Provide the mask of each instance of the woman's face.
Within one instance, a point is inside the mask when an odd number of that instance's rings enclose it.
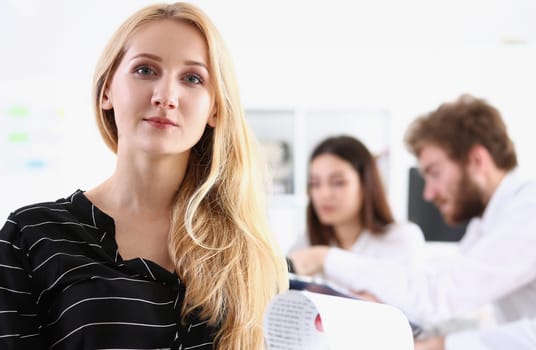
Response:
[[[362,192],[359,173],[354,169],[350,163],[332,154],[322,154],[313,159],[310,165],[309,184],[309,195],[315,211],[320,221],[324,224],[333,226],[356,221],[359,217],[362,205]]]
[[[113,109],[118,132],[118,155],[125,153],[143,153],[154,156],[185,154],[195,145],[202,135],[207,124],[214,126],[214,94],[208,68],[208,50],[203,35],[191,25],[173,20],[159,20],[144,25],[137,30],[126,45],[126,52],[105,91],[102,105],[103,109]]]

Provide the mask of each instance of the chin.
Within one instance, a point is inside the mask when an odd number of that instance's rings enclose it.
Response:
[[[449,226],[457,226],[459,223],[457,221],[452,218],[450,218],[444,217],[444,219],[445,223]]]
[[[450,226],[456,226],[461,225],[464,221],[459,218],[456,214],[452,214],[448,215],[443,215],[443,218],[446,224]]]
[[[334,225],[337,221],[330,217],[322,217],[324,218],[319,218],[319,220],[323,225],[330,226]]]

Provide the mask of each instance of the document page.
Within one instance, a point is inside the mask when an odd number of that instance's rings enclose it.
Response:
[[[274,302],[269,305],[264,324],[265,338],[267,342],[267,348],[277,350],[318,350],[329,349],[326,337],[323,331],[321,322],[318,310],[312,301],[299,292],[292,291],[277,298]]]
[[[413,338],[409,322],[399,310],[391,306],[387,305],[304,291],[290,290],[279,295],[269,304],[264,320],[264,328],[265,340],[267,349],[282,350],[348,350],[355,349],[378,350],[413,350]]]

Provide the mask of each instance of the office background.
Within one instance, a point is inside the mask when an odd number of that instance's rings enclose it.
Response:
[[[294,129],[283,137],[292,142],[292,192],[271,198],[271,221],[284,250],[303,229],[302,218],[295,215],[304,203],[304,180],[307,153],[305,127],[319,137],[333,115],[353,115],[358,135],[374,135],[372,149],[383,154],[383,168],[389,198],[397,218],[407,219],[409,170],[416,162],[403,146],[404,131],[413,118],[465,92],[485,98],[501,110],[518,150],[521,172],[536,177],[536,163],[533,159],[536,106],[534,99],[536,91],[536,2],[530,0],[370,1],[297,1],[193,0],[216,22],[232,54],[242,93],[244,107],[258,120],[260,114],[270,119],[270,113],[285,113]],[[78,188],[88,189],[105,179],[113,171],[114,157],[101,141],[94,123],[90,98],[92,74],[97,58],[114,29],[133,11],[155,1],[99,0],[88,2],[60,0],[28,1],[8,0],[0,3],[0,31],[2,76],[0,83],[0,213],[5,218],[10,211],[24,204],[60,198]]]

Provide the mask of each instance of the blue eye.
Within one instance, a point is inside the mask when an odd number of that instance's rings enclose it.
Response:
[[[202,84],[203,82],[202,78],[199,75],[195,74],[189,74],[185,76],[184,80],[189,83],[196,85],[198,84]]]
[[[156,73],[151,67],[146,65],[142,65],[135,68],[135,72],[138,74],[143,76],[156,75]]]

